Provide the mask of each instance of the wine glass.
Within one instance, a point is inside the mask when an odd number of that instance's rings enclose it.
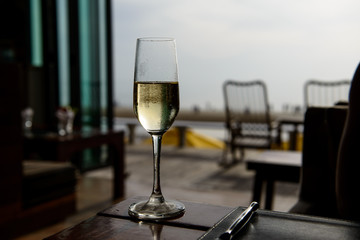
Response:
[[[137,38],[135,69],[134,80],[133,105],[134,111],[140,123],[152,137],[153,153],[153,189],[151,195],[148,200],[143,201],[131,204],[128,211],[130,216],[140,219],[156,220],[159,219],[167,219],[179,217],[184,214],[185,208],[183,204],[177,201],[169,200],[165,200],[162,194],[160,184],[160,160],[161,142],[163,134],[171,127],[179,110],[179,97],[178,74],[176,48],[175,39],[167,38]]]

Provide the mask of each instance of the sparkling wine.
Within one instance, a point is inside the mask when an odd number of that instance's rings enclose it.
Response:
[[[152,82],[134,82],[134,111],[138,119],[144,128],[151,134],[161,134],[165,132],[169,129],[173,122],[179,110],[179,91],[178,82],[159,82],[156,81]]]

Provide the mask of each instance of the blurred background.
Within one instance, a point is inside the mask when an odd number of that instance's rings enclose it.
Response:
[[[263,79],[268,86],[270,104],[275,111],[281,111],[285,105],[303,107],[303,84],[310,79],[335,80],[351,78],[359,60],[360,48],[358,43],[360,39],[360,17],[357,11],[360,4],[357,0],[331,1],[322,0],[294,2],[279,0],[266,1],[262,0],[251,1],[247,0],[243,1],[229,0],[224,1],[188,0],[172,2],[161,0],[148,1],[142,0],[113,0],[113,28],[115,101],[118,107],[132,106],[132,85],[136,38],[150,36],[167,36],[177,38],[179,69],[181,89],[181,108],[191,109],[195,106],[202,110],[224,110],[223,97],[221,89],[222,84],[226,79],[243,80]]]

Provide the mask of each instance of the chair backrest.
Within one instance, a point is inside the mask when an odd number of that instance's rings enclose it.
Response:
[[[345,124],[348,110],[348,106],[334,106],[329,108],[321,107],[309,107],[305,113],[302,159],[302,168],[300,193],[299,198],[300,202],[293,207],[289,212],[322,216],[327,217],[339,217],[336,204],[335,185],[335,181],[336,165],[340,141]]]
[[[349,91],[350,87],[350,80],[330,81],[310,80],[305,83],[304,88],[304,94],[305,106],[306,108],[311,107],[329,107],[334,105],[340,102],[348,102]]]
[[[264,133],[267,137],[269,135],[268,131],[270,130],[270,113],[266,86],[264,82],[259,80],[249,81],[237,81],[229,80],[224,83],[223,88],[225,100],[226,122],[227,128],[231,129],[234,131],[238,131],[238,134],[243,135],[264,137]]]
[[[357,221],[360,221],[360,197],[358,192],[360,181],[360,176],[359,172],[360,166],[359,156],[360,138],[360,130],[359,126],[360,118],[360,62],[353,76],[349,98],[349,110],[344,131],[342,137],[337,161],[336,186],[337,204],[341,217]]]

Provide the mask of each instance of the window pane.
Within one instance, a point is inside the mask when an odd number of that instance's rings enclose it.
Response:
[[[100,105],[103,111],[104,110],[106,110],[107,106],[107,73],[107,49],[106,40],[107,42],[106,35],[107,37],[106,28],[106,4],[105,0],[99,0],[99,51],[100,51],[99,55],[100,87],[100,101],[101,101]],[[101,112],[105,113],[105,111]]]
[[[66,106],[70,105],[70,85],[69,78],[70,80],[69,71],[69,40],[68,17],[68,10],[67,1],[61,0],[57,0],[56,5],[57,3],[57,26],[58,34],[57,32],[58,40],[58,49],[59,79],[59,102],[61,106]]]
[[[99,21],[98,10],[99,12],[98,0],[79,0],[79,27],[80,69],[81,99],[82,119],[82,123],[97,127],[100,127],[100,79],[99,72],[100,74],[99,65]]]
[[[31,50],[31,63],[33,66],[37,66],[39,67],[43,65],[43,59],[42,54],[43,56],[42,41],[42,30],[41,5],[40,0],[30,0],[30,18]]]

